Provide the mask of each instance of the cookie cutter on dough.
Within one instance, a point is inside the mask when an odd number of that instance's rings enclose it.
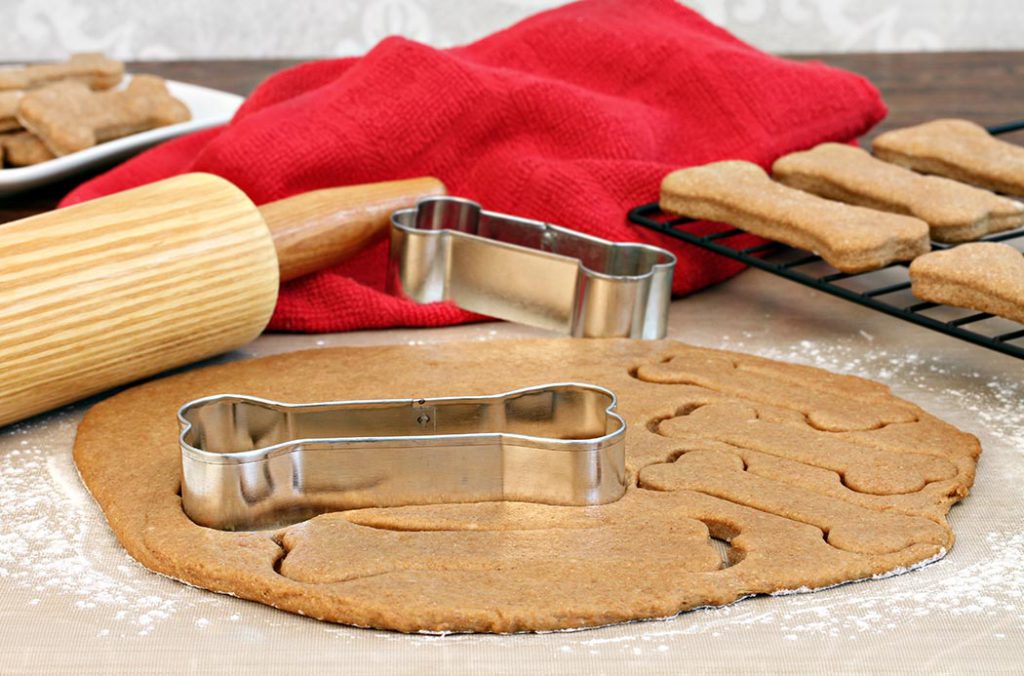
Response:
[[[507,320],[566,333],[576,337],[621,337],[655,339],[664,338],[676,257],[669,251],[645,244],[612,242],[543,222],[483,210],[479,204],[462,198],[440,197],[421,200],[416,207],[396,211],[391,218],[391,243],[388,276],[389,291],[422,304],[447,300],[464,309]]]
[[[616,501],[625,491],[625,420],[615,412],[616,398],[610,390],[584,383],[555,383],[484,396],[325,402],[308,404],[290,404],[234,394],[210,396],[186,403],[178,412],[182,466],[181,498],[185,513],[198,525],[225,530],[246,530],[281,526],[329,511],[379,506],[508,500],[564,505],[592,505]]]

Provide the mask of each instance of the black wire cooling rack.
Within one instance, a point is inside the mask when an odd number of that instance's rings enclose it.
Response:
[[[662,212],[656,202],[635,207],[629,214],[630,221],[751,266],[930,329],[1006,354],[1024,359],[1024,324],[983,313],[918,300],[911,295],[907,262],[897,263],[878,270],[856,274],[843,273],[824,262],[820,256],[775,242],[740,248],[729,246],[729,240],[748,233],[735,228],[701,236],[686,227],[696,221]],[[982,241],[1006,242],[1024,251],[1024,228],[983,237]],[[1024,120],[988,127],[993,135],[1024,129]],[[932,250],[945,249],[955,245],[932,242]]]

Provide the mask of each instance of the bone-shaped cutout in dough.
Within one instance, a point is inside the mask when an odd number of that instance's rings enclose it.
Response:
[[[904,494],[919,491],[929,482],[949,479],[957,475],[956,467],[947,460],[930,455],[911,453],[890,453],[842,439],[820,434],[812,429],[788,423],[773,423],[758,419],[755,409],[741,402],[730,403],[724,402],[702,406],[688,415],[667,419],[658,424],[658,432],[666,436],[704,437],[787,458],[837,472],[843,476],[844,484],[852,490],[878,495]]]
[[[844,550],[865,553],[895,552],[918,543],[929,543],[947,547],[951,545],[950,532],[931,519],[870,509],[796,486],[764,478],[744,470],[743,461],[735,454],[718,450],[688,452],[674,462],[647,466],[640,473],[640,485],[666,490],[694,490],[820,528],[826,534],[829,544]]]
[[[815,386],[813,379],[807,379],[807,384],[795,387],[795,382],[778,382],[773,376],[774,367],[735,361],[727,354],[703,350],[682,352],[671,355],[667,361],[642,365],[636,369],[637,378],[646,382],[692,384],[731,396],[802,411],[810,425],[825,431],[837,432],[880,428],[888,424],[914,421],[917,417],[911,408],[892,404],[891,399],[885,400],[880,397],[886,391],[859,385],[842,386],[847,382],[838,377],[829,383],[832,389],[824,390]],[[857,406],[849,406],[852,398],[857,402]]]

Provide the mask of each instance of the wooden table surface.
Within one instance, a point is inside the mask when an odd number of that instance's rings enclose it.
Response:
[[[865,75],[880,89],[890,109],[889,117],[869,134],[869,138],[889,128],[908,125],[943,116],[963,117],[986,125],[1024,118],[1024,87],[1020,86],[1024,71],[1024,52],[985,52],[970,53],[810,55],[792,58],[818,60]],[[172,79],[199,84],[247,96],[267,75],[300,62],[285,60],[233,61],[134,62],[128,64],[129,71],[153,73]],[[62,196],[93,174],[86,173],[28,192],[0,199],[0,223],[35,214],[53,208]]]

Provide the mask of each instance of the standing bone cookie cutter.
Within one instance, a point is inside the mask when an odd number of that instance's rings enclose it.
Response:
[[[612,242],[543,222],[483,210],[478,203],[459,198],[443,197],[421,200],[416,207],[393,213],[388,281],[390,291],[420,303],[449,300],[464,309],[507,320],[566,333],[576,337],[621,337],[655,339],[664,338],[676,256],[663,249],[645,244]]]
[[[226,530],[269,528],[296,522],[321,513],[346,509],[423,504],[509,500],[561,505],[593,505],[615,501],[625,493],[625,420],[615,412],[616,396],[607,389],[583,383],[557,383],[483,396],[287,404],[241,395],[219,395],[193,400],[179,409],[183,509],[199,525]]]

